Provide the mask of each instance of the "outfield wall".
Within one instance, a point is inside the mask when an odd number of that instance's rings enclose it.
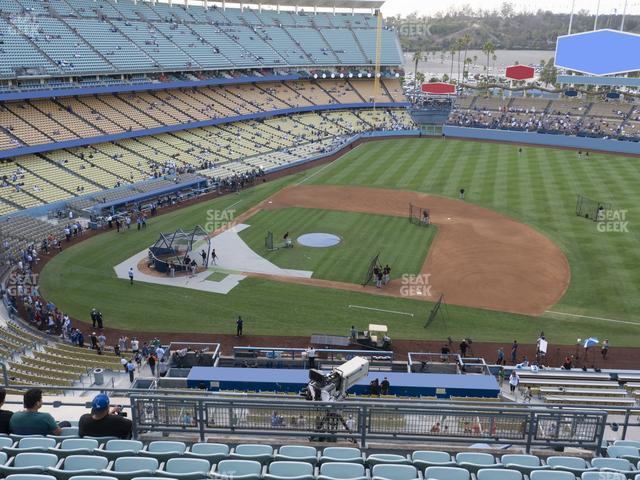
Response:
[[[462,127],[445,125],[442,133],[448,137],[526,144],[580,149],[587,150],[640,155],[640,142],[623,141],[611,139],[571,136],[567,135],[543,134],[535,132],[530,132]]]

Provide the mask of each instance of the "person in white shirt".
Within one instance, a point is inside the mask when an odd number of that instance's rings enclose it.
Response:
[[[520,380],[519,376],[515,370],[513,370],[509,378],[510,392],[516,394],[516,388],[518,387]]]

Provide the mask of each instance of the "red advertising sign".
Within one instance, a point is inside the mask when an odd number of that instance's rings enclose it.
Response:
[[[431,94],[440,95],[451,95],[455,94],[455,85],[449,83],[437,82],[429,83],[422,84],[422,92]]]
[[[522,65],[515,65],[506,68],[506,77],[513,80],[523,80],[530,79],[534,78],[535,71],[533,67]]]

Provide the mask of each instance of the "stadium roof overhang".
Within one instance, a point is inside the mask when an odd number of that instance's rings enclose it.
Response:
[[[293,7],[314,8],[359,9],[378,9],[384,4],[385,0],[263,0],[247,0],[241,3],[248,4],[269,5]],[[234,3],[232,0],[226,3]]]

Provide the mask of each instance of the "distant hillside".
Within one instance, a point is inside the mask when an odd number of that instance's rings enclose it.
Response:
[[[507,7],[500,12],[474,11],[466,9],[432,17],[418,17],[411,15],[404,17],[387,17],[386,22],[399,32],[403,49],[408,52],[419,51],[448,51],[455,46],[455,42],[466,35],[469,42],[468,49],[481,49],[486,42],[491,42],[496,49],[535,50],[554,50],[557,36],[567,34],[570,14],[556,14],[540,10],[534,14],[519,14]],[[574,15],[572,33],[592,30],[594,25],[594,16],[580,12]],[[620,29],[621,15],[599,15],[598,28]],[[626,16],[624,30],[629,32],[640,33],[640,16]]]

